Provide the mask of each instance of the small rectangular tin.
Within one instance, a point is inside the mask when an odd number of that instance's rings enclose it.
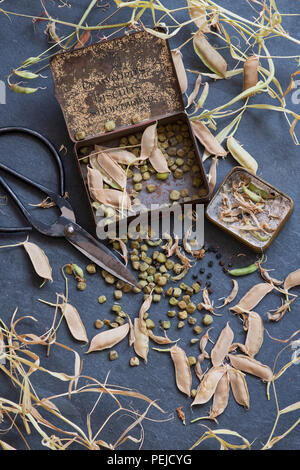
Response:
[[[179,120],[184,121],[188,126],[196,161],[200,169],[203,186],[202,194],[194,203],[208,202],[209,192],[207,179],[194,135],[188,118],[184,108],[184,104],[168,41],[159,38],[144,31],[139,31],[71,51],[63,52],[53,57],[50,63],[54,82],[55,94],[63,112],[70,138],[75,144],[75,153],[82,179],[86,179],[79,161],[79,151],[82,147],[96,144],[103,145],[113,142],[142,130],[155,122],[165,124]],[[160,182],[159,192],[144,194],[143,204],[150,208],[152,202],[156,204],[166,203],[166,191],[182,188],[183,181],[172,179],[172,186]],[[111,119],[117,124],[113,132],[105,132],[104,124]],[[79,131],[84,133],[84,139],[76,142],[76,135]]]
[[[292,199],[287,195],[272,185],[243,167],[237,166],[230,171],[218,188],[213,197],[207,206],[205,214],[208,220],[219,227],[219,228],[235,238],[252,250],[259,253],[267,249],[273,242],[293,212],[294,204]],[[238,172],[249,176],[255,184],[255,180],[259,185],[262,185],[271,191],[276,193],[286,201],[287,201],[290,207],[274,232],[268,241],[259,243],[260,242],[252,243],[241,236],[233,230],[223,224],[212,215],[214,205],[216,202],[220,192],[231,178]]]

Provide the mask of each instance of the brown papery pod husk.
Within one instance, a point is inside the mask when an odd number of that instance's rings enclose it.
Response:
[[[300,285],[300,268],[295,271],[291,272],[286,278],[284,282],[284,290],[288,290],[296,286]]]
[[[156,123],[149,126],[144,130],[141,140],[141,147],[140,160],[144,160],[150,158],[151,155],[154,149],[156,148],[157,144],[157,132],[156,130],[157,126],[157,121]]]
[[[167,161],[162,152],[157,146],[152,152],[150,158],[149,156],[149,160],[154,169],[159,173],[170,173],[170,169],[168,167]]]
[[[226,297],[222,305],[215,308],[221,308],[227,305],[233,301],[236,297],[238,293],[239,286],[237,281],[233,279],[232,281],[233,285],[233,288],[231,292],[228,297]]]
[[[244,75],[243,86],[243,91],[244,91],[255,86],[258,82],[258,70],[259,58],[255,55],[253,55],[246,60],[244,64],[244,68],[243,71]]]
[[[209,188],[210,194],[212,194],[215,188],[217,179],[217,169],[218,157],[213,157],[212,160],[209,172],[209,179],[208,177]]]
[[[129,325],[130,324],[126,323],[119,327],[108,330],[100,333],[93,337],[91,341],[90,346],[87,352],[88,353],[95,351],[99,351],[110,348],[118,343],[124,339],[127,335],[129,331]]]
[[[197,27],[201,29],[201,31],[206,32],[210,32],[210,26],[207,24],[205,24],[207,20],[206,15],[206,10],[204,7],[193,4],[190,0],[187,0],[188,10],[189,15],[190,17],[194,22]]]
[[[221,145],[202,121],[197,121],[193,120],[195,121],[191,121],[192,128],[195,135],[200,142],[203,146],[210,154],[223,157],[227,156],[227,152]]]
[[[200,86],[202,82],[202,78],[201,74],[199,74],[196,80],[193,91],[192,92],[188,97],[187,108],[194,102],[198,94]]]
[[[134,334],[135,338],[133,346],[136,353],[139,356],[147,363],[147,359],[149,350],[149,337],[147,329],[146,330],[144,326],[142,322],[141,324],[140,318],[135,318],[134,321]]]
[[[197,389],[197,393],[193,402],[191,406],[207,403],[211,399],[215,392],[218,384],[224,374],[226,370],[224,366],[220,366],[216,367],[213,367],[205,374],[203,379],[200,383]]]
[[[265,381],[270,382],[273,378],[273,373],[271,369],[267,366],[256,360],[250,357],[243,355],[235,355],[229,354],[228,357],[232,366],[237,369],[244,372],[249,373],[260,378]]]
[[[229,380],[227,372],[226,371],[219,381],[217,385],[217,387],[214,394],[212,407],[210,411],[209,416],[210,419],[214,419],[218,416],[222,414],[225,410],[228,404],[229,396]]]
[[[259,351],[263,342],[264,329],[262,319],[258,313],[251,311],[247,317],[247,322],[248,326],[247,335],[245,343],[245,346],[247,353],[250,357],[254,357]]]
[[[187,76],[183,62],[182,54],[180,50],[176,49],[171,51],[172,56],[174,65],[177,75],[181,91],[182,95],[183,94],[187,91],[188,85],[188,81]]]
[[[253,286],[242,298],[236,306],[229,308],[236,313],[242,313],[245,311],[252,311],[265,296],[273,290],[274,286],[269,283],[260,283]]]
[[[156,343],[162,345],[166,344],[170,344],[179,341],[177,340],[172,340],[166,336],[158,336],[154,334],[152,330],[149,329],[148,332],[149,337]]]
[[[235,369],[231,368],[228,371],[230,385],[235,400],[239,405],[244,406],[249,409],[250,407],[250,399],[247,385],[245,377],[243,373]]]
[[[194,49],[196,53],[200,58],[205,65],[212,71],[223,78],[226,78],[227,67],[227,63],[220,53],[211,45],[202,32],[196,34],[193,39],[193,43]]]
[[[110,158],[119,164],[130,165],[136,162],[137,158],[133,153],[125,149],[120,148],[118,149],[112,149],[96,146],[99,148],[104,152],[109,155]]]
[[[103,178],[100,172],[99,171],[92,168],[88,167],[87,181],[89,190],[89,192],[93,200],[96,201],[97,199],[94,193],[94,190],[99,190],[103,189]]]
[[[76,340],[81,341],[88,342],[86,331],[79,314],[75,307],[68,303],[63,303],[60,308],[66,321],[71,334]]]
[[[98,190],[93,190],[93,194],[98,202],[111,206],[119,210],[131,210],[132,206],[131,205],[131,201],[130,197],[128,193],[117,190],[111,189],[96,189]]]
[[[0,331],[0,356],[4,354],[5,352],[5,346],[4,339],[2,331]],[[5,357],[0,358],[0,364],[5,364],[6,360],[5,361]]]
[[[224,327],[219,336],[217,341],[214,346],[211,352],[211,360],[214,367],[219,366],[223,363],[224,359],[227,355],[230,347],[232,343],[234,336],[233,330],[230,327],[228,321],[225,327]]]
[[[127,177],[126,173],[119,164],[110,157],[109,154],[104,152],[100,151],[97,157],[97,161],[100,166],[120,187],[120,188],[124,188],[126,187]]]
[[[48,280],[53,281],[52,276],[52,269],[49,262],[48,258],[43,250],[37,245],[31,242],[25,241],[23,245],[26,251],[29,256],[36,273],[42,278]]]
[[[191,394],[192,378],[190,367],[185,351],[181,348],[176,345],[170,349],[171,356],[175,369],[175,375],[177,388],[183,393],[190,397]]]

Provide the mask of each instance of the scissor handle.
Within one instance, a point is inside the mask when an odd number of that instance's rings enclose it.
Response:
[[[60,157],[53,144],[45,137],[36,131],[22,127],[5,127],[0,129],[0,136],[3,135],[13,133],[23,133],[32,136],[45,145],[53,156],[56,163],[59,175],[59,193],[62,198],[65,194],[65,178],[63,165]],[[32,181],[28,178],[18,173],[5,165],[0,163],[0,168],[43,192],[49,195],[51,198],[56,199],[54,193],[49,194],[49,190],[41,185]],[[31,222],[31,215],[3,178],[0,175],[0,182],[10,196],[14,201],[26,218]],[[32,226],[27,227],[15,227],[0,228],[0,232],[8,233],[30,231],[32,230]]]

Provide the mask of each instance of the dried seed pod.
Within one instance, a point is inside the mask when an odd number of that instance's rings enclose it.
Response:
[[[236,402],[242,406],[244,406],[249,409],[250,405],[250,399],[247,385],[244,374],[238,370],[231,368],[229,368],[228,372],[229,380],[232,392]]]
[[[263,337],[264,329],[262,319],[258,313],[252,311],[248,313],[247,322],[248,328],[245,346],[247,353],[250,357],[254,357],[260,349],[263,342]]]
[[[232,343],[234,337],[234,333],[230,327],[228,321],[226,325],[223,329],[220,334],[216,343],[211,352],[211,359],[213,366],[220,366],[227,355],[230,347]]]
[[[204,34],[200,33],[200,34],[195,35],[193,39],[193,43],[194,49],[196,53],[200,58],[205,65],[212,71],[221,77],[226,78],[227,67],[227,63],[218,51],[209,43]]]
[[[111,347],[117,344],[124,339],[127,335],[129,331],[129,324],[127,323],[117,327],[110,330],[105,331],[98,334],[92,338],[89,349],[87,352],[88,353],[95,351],[100,351]]]
[[[195,365],[194,370],[196,375],[200,382],[203,378],[203,374],[204,375],[202,370],[201,365],[205,358],[204,354],[202,353],[198,355],[197,361]]]
[[[205,374],[203,379],[200,383],[197,389],[197,394],[191,406],[207,403],[215,393],[217,386],[220,380],[223,376],[226,370],[224,366],[219,366],[217,367],[213,367]]]
[[[259,58],[255,55],[253,55],[246,60],[244,64],[243,72],[244,76],[243,85],[243,91],[244,91],[255,86],[258,82],[258,70]]]
[[[89,192],[93,200],[96,201],[97,199],[96,194],[95,196],[94,190],[99,190],[103,189],[103,179],[102,175],[99,171],[92,168],[88,167],[87,181],[89,190]]]
[[[211,327],[204,333],[200,340],[199,345],[202,354],[205,358],[209,359],[210,356],[209,355],[205,350],[207,344],[209,340],[209,331],[214,327]]]
[[[237,369],[244,372],[249,373],[260,378],[265,381],[269,382],[273,379],[273,375],[272,371],[269,367],[254,359],[243,355],[236,355],[228,354],[228,357],[232,366]]]
[[[197,121],[193,120],[191,123],[193,131],[195,135],[200,142],[210,154],[218,156],[225,157],[227,154],[226,150],[225,150],[202,121]]]
[[[156,343],[161,345],[166,344],[170,344],[175,342],[179,340],[173,340],[173,341],[166,336],[158,336],[154,334],[152,330],[148,330],[148,334],[151,339]]]
[[[200,86],[202,81],[202,77],[200,73],[197,78],[195,83],[194,88],[191,94],[189,95],[188,100],[186,107],[187,108],[189,108],[196,98],[198,94]]]
[[[162,152],[157,146],[152,152],[149,158],[149,160],[154,169],[160,174],[163,174],[170,173],[170,171],[168,167],[167,161]]]
[[[215,308],[221,308],[227,305],[233,301],[236,297],[238,293],[239,286],[237,281],[233,279],[232,281],[233,285],[233,288],[231,292],[228,297],[226,297],[222,305]]]
[[[216,185],[217,175],[217,170],[218,157],[213,157],[212,160],[208,176],[209,190],[211,195],[212,194],[214,190]]]
[[[48,258],[43,250],[37,245],[31,242],[25,241],[23,245],[26,251],[29,256],[36,273],[42,278],[48,280],[53,281],[52,276],[52,269],[49,262]]]
[[[238,304],[230,308],[230,310],[236,313],[242,313],[245,311],[252,311],[265,296],[272,291],[274,286],[268,283],[260,283],[253,286],[241,299]]]
[[[140,159],[143,160],[148,159],[151,155],[153,151],[156,146],[157,132],[156,134],[157,123],[154,124],[149,126],[144,130],[141,140],[141,150]]]
[[[196,6],[189,0],[187,0],[188,10],[190,17],[194,22],[196,26],[204,32],[210,32],[210,28],[209,25],[205,24],[207,20],[206,15],[206,10],[204,7],[196,5]]]
[[[120,187],[120,188],[124,188],[126,187],[127,177],[126,173],[119,164],[112,159],[109,155],[109,154],[102,151],[99,151],[98,155],[97,156],[97,161],[100,166]]]
[[[5,353],[5,346],[3,334],[1,330],[0,331],[0,364],[5,364],[6,360],[4,355]]]
[[[147,360],[149,349],[149,337],[148,332],[145,325],[145,329],[144,329],[142,324],[141,323],[140,318],[135,318],[134,321],[134,334],[135,338],[133,346],[135,351],[137,355],[144,359],[144,360],[147,364]]]
[[[67,323],[69,329],[72,335],[76,340],[81,341],[88,342],[86,331],[79,314],[75,307],[68,303],[63,303],[60,307],[62,313]]]
[[[176,49],[171,51],[172,56],[174,65],[177,75],[181,91],[183,95],[186,91],[188,87],[188,82],[186,73],[185,68],[183,63],[182,54],[179,49]]]
[[[256,174],[257,173],[258,165],[255,159],[241,146],[233,136],[230,136],[227,140],[227,147],[229,151],[235,160],[242,166],[249,170],[254,174]]]
[[[123,208],[127,210],[131,210],[131,203],[130,196],[124,191],[122,192],[117,190],[111,189],[100,189],[92,191],[96,201],[101,203],[107,205],[114,207],[120,210]]]
[[[106,153],[111,159],[120,164],[129,165],[133,164],[137,159],[137,157],[131,152],[122,148],[122,147],[114,149],[111,149],[103,147],[97,146],[97,148]]]
[[[226,408],[228,404],[229,396],[229,380],[227,372],[225,372],[223,376],[221,378],[218,383],[214,394],[212,407],[209,414],[209,419],[214,419],[218,416],[223,413]]]
[[[176,345],[169,350],[174,364],[175,370],[176,383],[179,390],[188,396],[191,394],[192,378],[189,362],[186,355],[185,351],[181,348]]]
[[[288,291],[290,289],[296,286],[300,285],[300,268],[295,271],[290,273],[286,278],[284,282],[284,290]]]

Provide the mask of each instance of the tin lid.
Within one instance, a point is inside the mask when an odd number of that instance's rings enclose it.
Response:
[[[76,133],[84,131],[85,139],[101,135],[105,132],[104,124],[108,121],[114,121],[116,125],[116,130],[137,123],[184,110],[184,105],[168,42],[143,31],[124,35],[115,39],[101,42],[75,50],[61,53],[51,58],[51,67],[54,83],[56,97],[62,109],[70,137],[74,142]]]

